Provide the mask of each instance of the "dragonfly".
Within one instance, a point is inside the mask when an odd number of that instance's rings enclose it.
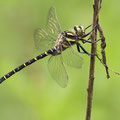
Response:
[[[78,53],[84,53],[89,55],[93,55],[89,53],[88,53],[81,44],[82,43],[94,43],[88,39],[83,39],[92,33],[93,30],[86,34],[85,32],[91,25],[85,28],[83,26],[79,26],[77,25],[71,30],[67,30],[63,32],[60,25],[56,15],[56,10],[53,6],[49,9],[47,23],[46,27],[46,31],[41,28],[37,28],[34,33],[34,40],[35,46],[38,51],[42,53],[36,57],[33,58],[21,65],[11,71],[2,77],[0,79],[0,83],[1,83],[10,77],[24,68],[41,59],[47,57],[45,56],[50,56],[49,60],[48,61],[48,68],[49,72],[54,80],[63,88],[67,86],[68,82],[68,75],[65,66],[65,64],[76,68],[81,68],[83,64],[83,59]],[[76,46],[77,50],[76,52],[73,47],[74,46]]]

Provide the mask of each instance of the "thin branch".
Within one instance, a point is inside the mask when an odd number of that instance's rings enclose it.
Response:
[[[106,59],[105,49],[106,47],[106,43],[105,39],[102,28],[99,23],[98,25],[98,30],[100,35],[101,41],[101,48],[102,60],[99,59],[101,63],[105,66],[107,75],[107,78],[110,78],[109,72],[110,71],[114,72],[116,74],[120,75],[120,72],[117,72],[107,66]],[[108,70],[109,70],[109,71],[108,71]]]
[[[90,61],[89,77],[88,85],[87,94],[88,92],[87,101],[86,116],[86,120],[90,120],[91,116],[92,102],[93,93],[94,79],[95,62],[95,56],[93,56],[95,55],[91,56]],[[101,2],[100,0],[94,0],[93,9],[93,29],[98,23],[98,18],[99,8],[100,10],[99,6]],[[95,29],[92,33],[91,38],[93,39],[91,39],[93,42],[97,40],[97,28],[95,28]],[[91,45],[91,53],[96,54],[96,47],[97,47],[96,43],[95,43]]]
[[[107,75],[107,78],[111,78],[110,77],[108,70],[108,67],[106,61],[106,55],[105,51],[106,45],[105,37],[104,37],[102,28],[101,27],[99,23],[98,26],[98,30],[100,35],[101,41],[101,51],[102,57],[102,61],[105,67]]]

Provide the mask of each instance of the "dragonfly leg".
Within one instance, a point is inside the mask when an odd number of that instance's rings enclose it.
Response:
[[[80,49],[80,48],[79,44],[75,44],[77,45],[77,49],[79,53],[83,53],[86,54],[84,53],[89,54],[86,50],[82,47],[84,50],[83,51],[85,52],[81,52]]]
[[[77,43],[77,48],[78,52],[83,53],[88,55],[92,55],[96,56],[99,60],[101,63],[102,60],[97,54],[89,53],[84,49],[80,43]],[[80,52],[80,47],[83,51],[84,52]]]
[[[84,38],[91,34],[92,31],[96,28],[97,28],[97,25],[95,25],[95,27],[88,33],[81,38]],[[89,25],[88,28],[90,27]]]
[[[78,44],[75,45],[77,45],[77,49],[79,53],[88,54],[90,54],[86,51],[87,52],[82,52],[81,53],[80,48]],[[84,49],[84,48],[83,47],[83,49]]]
[[[92,26],[92,24],[88,26],[85,28],[85,30]]]
[[[82,53],[80,51],[80,48],[78,44],[76,44],[78,52]]]
[[[89,53],[83,48],[81,44],[77,42],[77,48],[78,52],[87,54],[88,55],[94,55],[96,54]],[[84,52],[80,52],[80,47],[83,51]]]
[[[84,43],[87,43],[85,42],[90,43],[95,43],[101,40],[102,39],[99,39],[93,42],[94,41],[89,41],[90,38],[86,39],[88,40],[84,39],[80,38],[82,39],[78,39],[80,40]]]

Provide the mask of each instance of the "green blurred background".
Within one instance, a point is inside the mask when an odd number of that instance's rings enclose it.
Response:
[[[67,67],[69,75],[69,83],[67,88],[61,88],[51,77],[48,71],[47,66],[47,62],[48,58],[39,61],[16,74],[0,85],[0,120],[63,120],[81,120],[85,119],[86,101],[87,93],[89,65],[89,56],[85,55],[82,55],[84,59],[84,66],[82,69],[78,69]],[[93,0],[54,0],[29,0],[31,1],[23,0],[1,0],[0,3],[0,69],[0,77],[7,73],[11,70],[16,67],[39,54],[36,50],[34,46],[33,35],[34,30],[40,26],[43,28],[45,28],[48,11],[51,6],[55,6],[57,13],[58,18],[61,24],[63,30],[71,29],[75,25],[82,25],[87,26],[92,23],[93,8],[92,8]],[[92,120],[120,120],[120,76],[114,74],[110,72],[111,78],[109,79],[106,78],[106,73],[102,64],[96,59],[95,79],[94,86],[94,92],[92,112]],[[120,0],[103,0],[102,7],[100,14],[100,23],[104,31],[104,34],[106,38],[107,44],[106,52],[107,56],[107,61],[109,66],[117,71],[120,71],[120,46],[119,30],[120,26]],[[90,44],[86,44],[85,47],[90,52]],[[98,52],[100,49],[98,46]]]

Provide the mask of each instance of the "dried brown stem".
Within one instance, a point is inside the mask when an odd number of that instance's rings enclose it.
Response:
[[[91,119],[91,115],[92,103],[93,92],[94,78],[95,63],[95,56],[93,55],[92,57],[91,55],[90,62],[89,77],[88,85],[87,94],[88,92],[87,101],[86,116],[86,120],[90,120]],[[98,23],[98,18],[99,8],[100,10],[99,6],[101,2],[100,0],[94,0],[93,9],[93,29]],[[93,39],[91,39],[93,42],[97,40],[97,27],[92,33],[91,38]],[[97,43],[91,45],[91,53],[96,54],[96,46],[97,48],[96,44]]]
[[[107,75],[107,78],[111,78],[110,77],[108,70],[108,67],[106,61],[106,56],[105,52],[106,44],[105,38],[103,34],[103,31],[99,23],[98,26],[98,30],[100,34],[101,42],[101,51],[102,57],[102,61],[105,67]]]
[[[94,0],[93,9],[93,28],[95,28],[93,32],[92,31],[91,39],[94,43],[97,39],[97,28],[98,30],[100,35],[101,41],[101,50],[102,58],[101,60],[97,54],[96,54],[96,50],[97,44],[95,43],[91,45],[91,53],[95,54],[97,55],[95,56],[96,55],[91,55],[90,62],[89,77],[88,85],[87,94],[88,92],[87,99],[86,115],[86,120],[90,120],[91,118],[92,102],[93,94],[94,78],[95,62],[95,58],[96,56],[104,66],[106,70],[107,76],[107,78],[110,78],[108,70],[109,70],[115,73],[116,74],[120,75],[120,72],[117,72],[107,66],[106,60],[106,56],[105,52],[106,44],[105,38],[103,34],[102,28],[101,27],[99,23],[98,25],[99,18],[99,16],[98,15],[101,8],[101,4],[102,0]],[[94,26],[96,26],[97,24],[97,27]]]

